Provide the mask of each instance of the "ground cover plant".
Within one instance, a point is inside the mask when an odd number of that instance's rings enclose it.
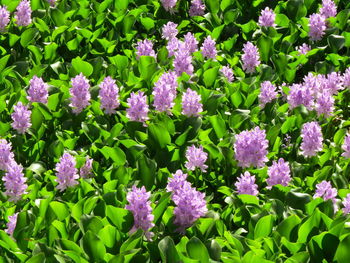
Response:
[[[350,69],[349,65],[350,29],[350,2],[343,0],[291,0],[285,1],[251,0],[21,0],[0,0],[0,241],[0,262],[241,262],[245,263],[284,262],[290,263],[313,262],[330,262],[345,263],[350,261],[350,209],[349,168],[350,148]]]

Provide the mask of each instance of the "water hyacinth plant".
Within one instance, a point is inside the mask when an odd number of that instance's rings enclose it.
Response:
[[[0,0],[0,262],[158,262],[211,262],[294,263],[323,262],[346,263],[350,261],[349,239],[350,183],[349,175],[350,139],[350,5],[349,1],[333,0],[238,1],[234,0],[159,0],[147,1],[125,0]]]

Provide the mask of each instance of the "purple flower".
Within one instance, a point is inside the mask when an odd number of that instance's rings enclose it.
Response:
[[[150,192],[146,192],[144,185],[142,188],[138,188],[134,185],[132,188],[132,191],[128,192],[127,196],[127,200],[129,203],[125,208],[133,213],[134,223],[133,227],[130,232],[134,232],[138,229],[142,229],[145,233],[146,237],[149,239],[152,237],[153,233],[148,230],[154,226],[153,222],[154,216],[152,213],[151,203],[149,200],[150,196]]]
[[[91,103],[89,103],[91,96],[89,90],[90,87],[88,79],[81,73],[71,80],[72,88],[70,88],[71,100],[70,106],[73,108],[73,113],[77,114],[81,112],[86,107]]]
[[[345,138],[344,143],[342,146],[342,148],[344,151],[344,153],[342,153],[342,156],[346,158],[350,158],[350,134],[348,133]]]
[[[266,104],[270,102],[274,99],[277,98],[276,86],[269,81],[264,81],[261,85],[259,97],[260,107],[263,108],[264,108]]]
[[[23,102],[18,102],[14,107],[14,111],[11,115],[11,117],[13,121],[11,125],[18,133],[23,134],[31,127],[30,116],[31,118],[31,111],[27,109],[29,108],[21,103]]]
[[[343,79],[340,73],[334,72],[333,72],[329,74],[328,73],[326,77],[322,76],[319,80],[321,85],[321,88],[326,89],[333,95],[338,93],[338,91],[343,89]]]
[[[168,178],[168,183],[166,188],[167,190],[167,192],[173,192],[173,194],[178,195],[179,191],[180,192],[184,185],[186,181],[188,175],[184,173],[180,170],[177,170],[175,174],[173,174],[171,175],[173,176]]]
[[[258,48],[250,42],[247,42],[247,43],[242,46],[244,46],[243,51],[244,52],[242,56],[243,65],[243,69],[248,73],[252,73],[255,72],[255,68],[260,65],[260,56],[258,50]]]
[[[54,7],[56,2],[56,0],[47,0],[51,7]]]
[[[27,26],[32,23],[31,15],[32,11],[31,9],[30,2],[27,0],[22,0],[18,5],[16,9],[15,15],[14,17],[18,26]]]
[[[350,193],[348,194],[347,195],[343,202],[344,207],[343,209],[343,213],[345,214],[349,214],[350,212]]]
[[[308,99],[306,103],[310,107],[311,107],[313,103],[309,100],[312,100],[310,96],[310,93],[312,97],[317,97],[319,93],[321,93],[323,89],[321,83],[321,82],[325,82],[324,81],[323,75],[313,75],[310,71],[303,79],[302,92],[306,92],[307,94]]]
[[[17,164],[14,160],[7,166],[7,171],[2,179],[4,183],[5,189],[6,189],[5,194],[10,197],[9,200],[10,202],[14,201],[15,202],[19,201],[22,197],[22,195],[26,194],[27,185],[26,182],[27,178],[24,177],[23,170],[22,166]]]
[[[259,192],[258,191],[258,187],[256,183],[255,185],[255,177],[254,175],[250,175],[250,173],[246,171],[246,172],[239,177],[237,182],[235,184],[238,194],[244,194],[256,196]]]
[[[161,0],[161,2],[163,6],[164,9],[169,12],[173,14],[175,12],[174,9],[176,5],[177,1],[178,0]]]
[[[202,108],[201,97],[197,92],[188,88],[184,94],[183,92],[182,101],[182,114],[188,117],[195,116],[193,117],[198,117],[203,110]]]
[[[92,159],[88,156],[87,155],[85,163],[80,169],[80,177],[84,178],[88,178],[92,173],[92,167],[93,159]]]
[[[204,41],[201,48],[202,55],[206,58],[210,59],[215,59],[216,55],[217,55],[216,44],[215,40],[212,39],[211,36],[208,36]]]
[[[331,0],[322,0],[322,7],[320,9],[320,14],[326,18],[333,17],[335,17],[337,14],[337,9],[335,3]]]
[[[168,51],[168,57],[171,57],[175,55],[176,51],[178,51],[180,43],[181,43],[181,41],[175,37],[173,38],[171,38],[168,42],[166,47]]]
[[[350,88],[350,68],[347,68],[343,75],[343,83],[344,87],[349,88]]]
[[[71,187],[78,184],[77,178],[78,179],[79,179],[78,170],[75,166],[76,166],[76,162],[74,157],[68,153],[64,153],[62,157],[60,158],[60,162],[56,164],[56,173],[57,179],[55,180],[58,184],[56,188],[61,191],[64,191],[66,188]]]
[[[287,97],[288,104],[289,104],[291,109],[292,109],[300,105],[304,105],[308,110],[312,110],[313,105],[314,103],[313,90],[310,89],[306,86],[299,84],[293,84],[290,88],[290,89],[289,93]]]
[[[308,53],[311,49],[311,46],[307,45],[308,44],[304,43],[300,46],[297,46],[296,49],[299,53],[299,55],[304,54],[304,55]]]
[[[202,1],[203,0],[192,0],[191,3],[191,5],[189,11],[189,15],[192,16],[203,16],[205,13],[205,6]]]
[[[129,107],[126,111],[127,111],[126,117],[127,116],[131,121],[144,122],[149,119],[148,116],[149,107],[147,103],[147,97],[141,90],[137,93],[132,92],[130,95],[130,98],[126,99]]]
[[[255,127],[255,128],[249,131],[247,130],[243,131],[235,136],[236,140],[234,144],[235,158],[238,162],[238,165],[242,167],[248,167],[252,166],[257,167],[263,167],[268,160],[267,158],[268,140],[266,139],[266,135],[265,130],[261,130],[259,127]]]
[[[206,170],[208,167],[205,163],[207,159],[208,154],[207,153],[203,151],[203,148],[201,144],[198,148],[193,145],[189,147],[188,147],[186,151],[186,155],[187,161],[185,164],[185,167],[190,170],[192,171],[195,170],[196,167],[200,168],[202,172],[206,172]]]
[[[136,45],[137,53],[136,51],[137,59],[141,58],[139,57],[141,56],[151,56],[155,58],[156,58],[156,54],[154,50],[153,49],[153,44],[151,40],[145,39],[146,40],[141,40],[137,42],[137,47]]]
[[[10,141],[9,143],[4,139],[0,139],[0,170],[6,171],[8,167],[14,160],[14,154],[11,152],[12,148]]]
[[[4,30],[7,25],[9,24],[10,20],[10,12],[8,11],[6,6],[4,5],[5,6],[0,6],[0,32]]]
[[[13,233],[16,227],[17,221],[18,211],[16,214],[15,212],[12,216],[8,216],[8,219],[9,221],[6,226],[7,226],[7,229],[5,231],[8,235],[13,236]]]
[[[330,93],[326,90],[327,91],[322,92],[317,98],[315,106],[318,116],[322,115],[323,113],[326,118],[332,115],[334,108],[334,99]]]
[[[309,18],[309,28],[310,28],[309,32],[309,36],[312,41],[316,41],[322,39],[322,38],[325,33],[324,31],[326,30],[326,24],[325,17],[319,14],[312,14]]]
[[[314,156],[318,153],[317,152],[322,150],[323,146],[323,144],[322,146],[323,140],[321,128],[317,122],[308,122],[303,125],[301,134],[302,140],[301,146],[302,154],[306,157]]]
[[[332,186],[330,182],[324,180],[320,183],[316,185],[316,189],[315,193],[314,198],[320,197],[323,198],[324,201],[331,199],[333,201],[335,201],[335,197],[337,196],[337,190],[336,188],[332,188]]]
[[[206,205],[205,194],[200,192],[193,188],[189,182],[185,181],[186,175],[181,172],[177,171],[178,172],[174,175],[174,179],[169,181],[167,188],[167,191],[172,191],[172,199],[176,205],[174,212],[175,217],[174,224],[178,226],[177,231],[184,233],[186,228],[190,227],[197,219],[205,215],[208,211]]]
[[[48,99],[48,85],[44,82],[42,78],[38,78],[38,77],[34,75],[32,79],[30,81],[30,86],[28,90],[28,94],[27,99],[32,102],[38,102],[46,104]]]
[[[287,186],[288,184],[291,180],[290,172],[290,168],[288,162],[285,162],[283,158],[281,158],[277,161],[279,162],[273,161],[272,167],[271,165],[268,169],[268,173],[269,177],[266,181],[268,185],[268,188],[270,188],[270,190],[273,185],[281,184],[283,186]]]
[[[174,69],[178,76],[179,76],[184,72],[191,76],[193,73],[194,67],[193,69],[192,61],[192,57],[190,51],[186,48],[185,43],[179,43],[178,49],[175,53],[175,58],[173,62]]]
[[[275,25],[275,16],[276,16],[274,12],[268,7],[265,8],[265,9],[261,11],[261,15],[259,17],[259,24],[260,26],[269,27],[274,27]]]
[[[177,24],[172,22],[169,22],[163,26],[162,29],[162,38],[169,40],[176,37],[178,33],[177,26],[178,26]]]
[[[165,112],[169,114],[170,114],[170,111],[175,104],[174,101],[176,97],[176,90],[178,85],[177,80],[177,76],[175,72],[171,71],[167,73],[163,73],[163,74],[155,84],[155,86],[152,93],[154,97],[154,101],[153,104],[157,111],[161,112]]]
[[[186,49],[191,53],[196,52],[198,49],[198,42],[193,33],[188,32],[184,37],[184,44]]]
[[[104,80],[100,83],[99,87],[100,87],[99,93],[99,97],[101,102],[101,109],[105,109],[104,113],[108,114],[112,114],[115,113],[115,109],[119,107],[120,103],[119,102],[119,90],[115,80],[109,76],[104,78]]]
[[[223,66],[220,70],[220,71],[225,78],[226,78],[229,83],[233,83],[232,82],[234,79],[233,70],[228,66]]]

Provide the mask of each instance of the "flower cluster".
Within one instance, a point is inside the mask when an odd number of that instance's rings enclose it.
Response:
[[[134,185],[132,188],[132,191],[128,192],[127,197],[128,204],[125,208],[132,212],[134,219],[134,223],[133,227],[130,232],[134,232],[138,229],[142,229],[145,233],[146,237],[149,239],[152,237],[153,233],[148,230],[154,226],[152,222],[154,218],[152,212],[151,203],[149,200],[150,196],[150,192],[146,192],[144,185],[142,188],[138,188]]]
[[[264,81],[261,85],[260,93],[258,97],[259,97],[260,107],[263,108],[264,108],[266,104],[277,98],[276,86],[269,81]]]
[[[156,58],[156,54],[154,50],[153,49],[153,44],[151,40],[145,39],[145,40],[141,41],[143,40],[138,41],[136,47],[137,53],[136,51],[137,59],[141,58],[139,57],[141,56],[151,56],[155,58]]]
[[[66,152],[63,155],[60,159],[59,163],[56,164],[56,175],[57,177],[56,182],[58,183],[57,188],[58,190],[63,191],[69,187],[71,187],[78,184],[77,179],[79,179],[78,170],[75,166],[76,166],[76,162],[73,156]]]
[[[205,12],[205,6],[202,0],[191,0],[191,5],[189,11],[189,15],[192,16],[203,16]]]
[[[8,142],[4,139],[0,139],[0,170],[6,171],[8,166],[14,161],[14,155],[11,150],[12,150],[12,147],[10,142]]]
[[[261,11],[261,15],[259,17],[259,24],[260,26],[269,27],[274,27],[275,25],[275,16],[276,16],[274,12],[268,7],[265,8],[265,9]]]
[[[189,88],[188,88],[182,97],[182,114],[188,117],[193,117],[191,116],[197,117],[201,113],[203,109],[202,108],[201,97],[197,92],[192,90]]]
[[[18,133],[23,134],[28,131],[28,130],[31,126],[30,118],[31,116],[31,111],[27,109],[29,108],[21,103],[23,102],[18,102],[14,107],[14,111],[11,115],[11,117],[13,121],[11,125]]]
[[[324,180],[320,183],[316,185],[316,191],[314,197],[315,198],[320,197],[324,199],[325,201],[331,199],[329,200],[335,201],[335,199],[337,195],[337,190],[336,188],[332,188],[332,186],[330,182]]]
[[[85,178],[86,178],[92,174],[92,167],[93,159],[91,159],[88,155],[86,158],[85,164],[81,167],[79,171],[80,177]]]
[[[320,11],[320,13],[323,17],[327,18],[331,17],[335,17],[337,14],[337,9],[335,3],[331,0],[322,0],[322,6],[319,11]]]
[[[172,22],[169,22],[163,26],[162,29],[162,38],[167,39],[165,40],[169,40],[175,38],[177,38],[176,37],[178,33],[177,27],[178,25]]]
[[[304,42],[301,46],[297,46],[296,49],[299,53],[300,55],[303,54],[305,55],[306,54],[311,50],[311,46],[305,43]]]
[[[216,44],[215,40],[212,39],[211,36],[206,37],[201,48],[202,55],[206,58],[210,59],[215,59],[216,55],[217,55],[217,51],[215,46]]]
[[[170,114],[170,110],[172,109],[175,104],[174,101],[176,97],[177,92],[176,90],[178,85],[177,80],[177,76],[175,72],[171,71],[167,72],[162,74],[162,75],[157,82],[156,82],[152,93],[154,97],[154,100],[153,104],[156,110],[160,112],[165,112],[169,114]]]
[[[297,84],[293,84],[290,88],[289,95],[288,93],[287,100],[289,105],[291,109],[292,109],[300,105],[304,105],[307,109],[311,110],[314,105],[314,102],[313,91],[306,86],[307,85]]]
[[[280,184],[283,186],[287,186],[288,184],[291,180],[290,172],[290,168],[288,162],[285,162],[283,158],[280,158],[277,163],[275,160],[272,165],[268,169],[268,174],[269,178],[266,181],[268,185],[269,189],[270,188],[274,185]]]
[[[119,102],[119,90],[115,80],[108,76],[101,82],[99,86],[100,88],[99,92],[99,96],[101,103],[101,109],[104,109],[106,114],[111,114],[115,113],[115,109],[119,107],[120,103]]]
[[[322,150],[323,146],[323,144],[322,146],[323,140],[321,128],[317,122],[308,122],[303,125],[301,134],[302,140],[301,148],[303,156],[308,157],[314,156],[318,153],[317,152]]]
[[[16,227],[17,221],[18,213],[19,212],[15,213],[11,216],[8,216],[8,219],[9,221],[6,226],[7,226],[7,229],[5,231],[8,235],[13,236],[13,233]]]
[[[348,194],[347,195],[343,202],[344,207],[343,209],[343,213],[345,214],[349,214],[350,212],[350,193]]]
[[[259,192],[258,191],[258,187],[256,183],[255,185],[255,176],[250,174],[249,172],[245,172],[244,175],[242,173],[241,175],[238,179],[238,180],[235,184],[238,194],[244,194],[256,196]]]
[[[266,135],[265,130],[262,130],[258,127],[256,127],[250,131],[246,130],[236,135],[236,140],[234,144],[235,159],[238,161],[238,165],[242,167],[248,167],[252,166],[257,167],[263,167],[268,160],[267,157],[268,140],[266,139]]]
[[[18,26],[27,26],[32,23],[31,12],[32,14],[32,12],[29,0],[22,0],[18,5],[16,9],[15,15],[14,17]]]
[[[350,134],[348,133],[345,138],[344,143],[342,146],[342,148],[344,151],[344,153],[342,153],[342,156],[346,158],[350,158]]]
[[[325,17],[319,14],[312,14],[309,18],[309,28],[310,28],[309,32],[309,36],[312,41],[316,41],[322,39],[322,38],[325,33],[326,28],[326,24]]]
[[[194,68],[192,64],[192,56],[190,51],[186,48],[186,44],[184,43],[178,42],[178,49],[175,53],[175,57],[173,63],[174,69],[178,76],[179,76],[184,72],[191,76],[193,73]]]
[[[141,90],[137,93],[132,92],[130,95],[130,98],[127,99],[128,107],[126,116],[132,121],[143,122],[143,123],[150,118],[148,118],[149,107],[147,103],[147,97]]]
[[[77,114],[79,113],[91,103],[89,103],[91,96],[89,90],[90,89],[90,85],[88,79],[81,73],[75,77],[71,80],[72,88],[70,88],[70,95],[71,93],[70,101],[71,101],[70,105],[73,109],[73,113]]]
[[[48,99],[48,86],[43,80],[43,79],[36,76],[32,76],[34,77],[30,80],[30,86],[29,86],[27,99],[32,102],[38,102],[46,104]]]
[[[185,167],[190,170],[194,171],[196,167],[200,168],[202,172],[205,172],[208,167],[205,163],[207,159],[208,154],[207,153],[203,151],[203,146],[195,147],[195,145],[191,145],[193,146],[188,147],[186,151],[186,155],[187,161],[185,164]]]
[[[220,71],[225,78],[226,78],[229,83],[233,82],[234,78],[233,71],[229,66],[223,66],[220,70]]]
[[[190,227],[197,219],[205,215],[208,211],[206,205],[205,194],[200,192],[193,188],[189,182],[185,181],[187,176],[187,175],[178,170],[173,177],[168,179],[168,183],[167,190],[172,192],[172,199],[176,206],[174,210],[175,219],[174,220],[174,224],[178,226],[177,231],[184,233],[186,228]]]
[[[178,0],[161,0],[161,2],[163,6],[163,8],[167,11],[171,13],[174,13],[175,12],[174,9],[176,5],[177,1]]]
[[[24,177],[23,171],[23,167],[15,162],[16,161],[12,161],[7,167],[7,171],[2,179],[4,183],[4,185],[6,189],[5,194],[10,197],[9,198],[10,203],[11,201],[15,202],[19,201],[22,197],[22,195],[26,194],[26,190],[28,187],[26,183],[27,178]]]
[[[247,42],[247,43],[243,45],[243,53],[242,58],[243,64],[243,68],[247,73],[251,73],[255,72],[255,68],[260,65],[260,55],[257,47],[250,42]]]
[[[10,12],[8,11],[6,6],[0,6],[0,32],[2,32],[6,27],[9,24],[10,20]]]

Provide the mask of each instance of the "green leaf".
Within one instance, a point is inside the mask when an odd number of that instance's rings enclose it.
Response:
[[[39,31],[35,28],[28,28],[30,29],[26,29],[21,35],[21,37],[20,42],[23,47],[26,47],[35,40],[35,37],[38,32]]]
[[[202,263],[206,263],[209,262],[209,254],[207,249],[203,243],[196,237],[192,237],[188,242],[186,245],[186,250],[190,258],[198,260]]]
[[[176,263],[180,261],[179,255],[176,249],[174,242],[172,238],[168,236],[166,236],[158,243],[158,247],[160,251],[161,259],[162,257],[162,262],[172,263]]]
[[[127,233],[131,228],[133,224],[133,217],[132,213],[128,210],[122,208],[114,207],[110,205],[107,205],[106,210],[106,215],[109,220],[120,230],[125,233]]]
[[[291,215],[280,223],[277,228],[277,232],[279,232],[281,236],[283,236],[287,238],[287,240],[290,240],[290,236],[292,231],[301,223],[301,219],[296,215]]]
[[[32,257],[25,262],[27,263],[40,263],[45,262],[46,257],[44,253],[42,252],[37,254],[36,254]]]
[[[154,218],[153,222],[154,221],[157,226],[158,224],[161,219],[164,212],[168,206],[168,204],[170,200],[171,193],[166,193],[162,195],[162,196],[158,201],[158,203],[156,207],[153,212]]]
[[[140,18],[141,23],[145,28],[148,31],[153,28],[154,28],[155,24],[154,20],[148,17],[146,17],[142,18],[144,17]]]
[[[134,233],[121,245],[120,250],[121,253],[137,248],[139,245],[140,244],[143,233],[144,232],[140,229]]]
[[[206,87],[210,88],[212,87],[214,83],[217,78],[219,67],[213,67],[215,68],[211,68],[205,71],[203,75],[203,80]]]
[[[141,56],[139,59],[139,61],[138,66],[141,78],[147,81],[149,81],[152,77],[154,73],[155,73],[157,69],[157,65],[155,61],[154,57],[148,56]]]
[[[258,39],[257,43],[261,57],[264,62],[268,62],[272,54],[273,48],[273,42],[271,38],[263,36],[262,36]]]
[[[139,177],[143,185],[145,186],[147,190],[151,190],[154,185],[154,183],[156,175],[156,169],[157,165],[155,161],[146,157],[145,155],[141,155],[137,163]]]
[[[91,64],[82,60],[80,57],[76,57],[76,58],[72,60],[72,65],[73,67],[77,73],[83,73],[84,76],[89,77],[93,72],[93,68]]]
[[[316,208],[315,212],[300,226],[298,233],[298,242],[304,243],[305,242],[309,239],[309,234],[310,234],[317,231],[320,226],[321,215],[318,209]]]
[[[57,201],[53,201],[50,203],[50,207],[60,221],[64,220],[70,213],[69,214],[69,210],[65,204]]]
[[[149,132],[149,137],[155,141],[161,147],[159,148],[164,148],[169,144],[171,143],[171,139],[170,135],[168,131],[165,127],[161,125],[156,123],[155,124],[151,123],[148,128]]]
[[[111,248],[115,245],[116,241],[116,235],[117,231],[116,228],[111,225],[106,225],[104,228],[99,231],[99,236],[106,247]]]
[[[98,262],[103,260],[106,253],[106,249],[103,243],[98,236],[89,230],[86,233],[83,237],[82,241],[84,250],[89,256],[90,260],[94,260],[92,261]]]
[[[220,1],[214,0],[207,0],[206,3],[206,5],[211,13],[213,14],[217,14],[219,10],[220,6]]]
[[[124,152],[118,147],[116,146],[112,148],[112,147],[105,146],[101,149],[99,149],[100,151],[104,156],[107,159],[111,158],[115,164],[116,165],[121,166],[119,165],[124,165],[126,161],[126,156]]]
[[[346,234],[348,235],[345,235],[340,238],[341,240],[336,252],[334,259],[335,261],[339,263],[344,262],[348,262],[348,261],[350,257],[350,249],[349,251],[350,243],[350,234]]]
[[[274,220],[273,216],[272,215],[268,215],[261,218],[260,218],[255,227],[254,232],[254,238],[256,239],[262,237],[267,237],[271,234],[273,226]]]
[[[307,13],[307,9],[305,5],[304,4],[304,0],[288,0],[286,8],[287,14],[289,17],[290,18],[294,19],[294,21],[298,21],[300,18],[305,17]]]
[[[3,56],[0,60],[0,73],[4,70],[10,57],[10,55],[7,55]]]
[[[328,38],[327,37],[328,43],[334,53],[338,53],[340,49],[342,49],[344,47],[345,43],[345,37],[340,35],[336,35],[332,34]]]
[[[219,139],[223,138],[227,133],[225,122],[219,114],[218,115],[214,115],[209,117],[209,120],[212,126],[213,127],[216,134]]]
[[[220,262],[221,258],[222,249],[218,242],[217,241],[213,239],[213,240],[207,242],[206,245],[207,248],[209,252],[210,256],[210,258],[219,262]]]

